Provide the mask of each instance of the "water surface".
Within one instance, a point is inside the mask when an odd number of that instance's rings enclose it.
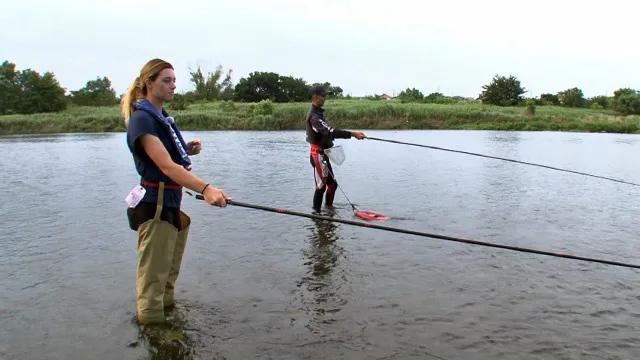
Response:
[[[233,207],[218,209],[185,197],[184,207],[194,220],[178,286],[175,330],[183,336],[177,358],[284,359],[350,358],[359,359],[631,359],[640,357],[640,296],[635,288],[640,273],[635,270],[479,247]],[[58,359],[81,358],[126,359],[171,358],[146,342],[134,322],[136,237],[127,227],[124,197],[138,179],[122,133],[6,137],[0,138],[2,157],[0,212],[4,230],[0,237],[0,358]],[[639,189],[632,186],[511,163],[439,151],[371,141],[339,140],[348,155],[344,165],[334,167],[341,187],[359,208],[380,211],[394,218],[384,225],[638,264]],[[204,152],[193,158],[195,173],[223,188],[238,201],[310,212],[314,181],[303,132],[223,132],[186,132],[203,140]],[[368,135],[541,163],[640,183],[639,135],[536,132],[432,131],[367,131]],[[353,219],[349,205],[338,191],[336,217]]]

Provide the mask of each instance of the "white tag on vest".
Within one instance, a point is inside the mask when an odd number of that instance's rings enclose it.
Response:
[[[126,197],[125,200],[129,207],[133,208],[137,206],[144,196],[146,192],[146,189],[140,185],[136,185],[129,193]]]

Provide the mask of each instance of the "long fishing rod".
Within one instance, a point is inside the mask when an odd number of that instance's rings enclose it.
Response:
[[[520,252],[530,253],[554,257],[565,258],[588,262],[592,262],[615,266],[640,269],[640,265],[626,263],[615,261],[585,257],[562,253],[553,252],[521,247],[492,243],[481,241],[417,231],[380,225],[325,216],[288,210],[284,209],[246,203],[233,200],[227,200],[227,204],[247,208],[294,216],[339,223],[350,225],[387,231],[401,233],[442,240],[503,249]],[[203,195],[194,195],[197,200],[204,200]],[[187,194],[194,196],[191,192],[186,191]]]
[[[603,176],[591,174],[583,172],[560,168],[546,165],[522,161],[494,156],[487,155],[465,151],[451,149],[433,146],[419,144],[379,138],[366,136],[366,139],[392,143],[413,146],[458,153],[494,159],[540,167],[548,169],[571,173],[586,176],[602,179],[635,186],[640,186],[640,184]]]

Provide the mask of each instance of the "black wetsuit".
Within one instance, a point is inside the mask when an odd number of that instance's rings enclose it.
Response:
[[[333,140],[337,138],[351,138],[351,132],[331,127],[326,121],[323,108],[312,105],[306,117],[306,140],[311,144],[310,149],[310,161],[311,165],[314,169],[314,178],[316,185],[313,201],[313,208],[318,211],[321,209],[323,195],[327,190],[326,197],[326,205],[332,207],[335,194],[338,185],[333,172],[329,158],[325,155],[324,150],[333,147]]]

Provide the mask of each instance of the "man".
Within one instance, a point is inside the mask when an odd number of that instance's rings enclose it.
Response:
[[[362,131],[351,131],[334,128],[329,125],[325,117],[323,108],[327,95],[331,94],[321,86],[316,86],[311,89],[311,107],[306,117],[306,139],[310,144],[310,161],[313,168],[314,166],[314,178],[316,186],[313,201],[313,207],[315,211],[320,211],[323,196],[326,190],[326,206],[332,209],[335,192],[338,186],[328,157],[323,150],[333,147],[333,140],[337,138],[343,138],[347,139],[354,137],[361,140],[367,137]]]

